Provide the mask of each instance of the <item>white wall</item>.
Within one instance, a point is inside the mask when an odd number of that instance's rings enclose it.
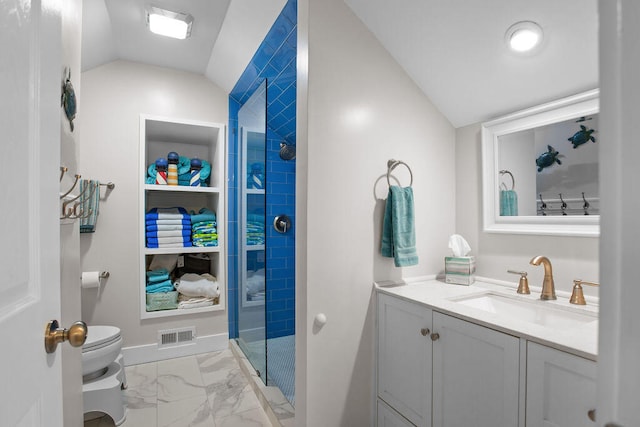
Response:
[[[455,186],[454,161],[455,133],[453,127],[437,110],[342,0],[301,0],[299,4],[300,56],[306,55],[306,33],[308,29],[308,88],[299,89],[300,103],[308,91],[308,103],[298,110],[302,128],[308,126],[308,139],[299,127],[298,148],[298,194],[307,193],[297,201],[307,204],[297,211],[297,217],[306,210],[306,236],[299,222],[297,246],[306,245],[306,254],[298,250],[299,287],[297,304],[298,326],[297,347],[306,347],[306,359],[298,359],[297,393],[305,393],[302,406],[296,406],[296,424],[302,426],[372,426],[374,395],[374,305],[372,299],[372,281],[438,273],[443,269],[443,257],[448,254],[448,236],[454,232]],[[395,268],[391,259],[381,257],[379,253],[383,211],[388,189],[386,179],[387,161],[392,158],[406,161],[413,170],[414,181],[417,248],[420,264],[413,267]],[[312,326],[316,313],[325,313],[329,322],[321,329]],[[408,175],[402,166],[396,169],[402,185],[408,185]],[[298,85],[304,85],[306,69],[299,70]]]
[[[125,347],[156,343],[158,329],[196,326],[198,336],[228,333],[227,311],[146,320],[140,321],[139,247],[138,190],[139,117],[140,113],[228,124],[228,99],[226,93],[200,75],[124,61],[116,61],[82,73],[83,91],[79,106],[81,121],[80,161],[84,173],[96,180],[115,182],[116,188],[108,194],[103,186],[99,217],[95,234],[81,234],[82,270],[87,271],[108,270],[111,274],[98,295],[95,289],[82,290],[82,317],[90,324],[105,324],[117,326],[122,330]]]
[[[506,273],[506,269],[524,270],[529,272],[529,282],[531,286],[541,286],[544,274],[542,267],[535,267],[529,264],[530,259],[537,255],[546,255],[551,261],[557,290],[571,291],[574,279],[579,278],[589,281],[599,281],[598,238],[513,235],[486,233],[482,231],[482,172],[480,123],[456,129],[456,210],[456,231],[467,239],[476,257],[477,275],[498,279],[511,281],[517,283],[518,276]],[[598,288],[585,287],[584,292],[588,295],[598,295]]]

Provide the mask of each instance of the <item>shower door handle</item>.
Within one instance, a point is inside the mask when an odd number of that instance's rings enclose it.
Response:
[[[282,215],[277,215],[274,219],[273,223],[274,229],[280,233],[286,233],[291,227],[291,222],[290,218],[286,215],[284,214],[280,214]]]

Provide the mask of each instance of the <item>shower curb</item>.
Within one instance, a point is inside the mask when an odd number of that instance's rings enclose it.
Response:
[[[254,368],[239,347],[235,340],[231,339],[229,342],[229,347],[240,366],[242,371],[251,385],[253,390],[274,427],[293,427],[295,418],[295,409],[287,400],[278,387],[270,386],[266,386],[257,375]]]

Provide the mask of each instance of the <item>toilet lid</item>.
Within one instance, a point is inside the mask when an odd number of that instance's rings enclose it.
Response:
[[[87,339],[82,348],[83,352],[107,346],[116,341],[121,337],[119,328],[112,326],[89,326],[88,328]]]

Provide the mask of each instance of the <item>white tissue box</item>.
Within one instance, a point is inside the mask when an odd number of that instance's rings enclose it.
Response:
[[[469,285],[475,282],[475,257],[470,256],[468,257],[445,257],[445,282],[453,284]]]

